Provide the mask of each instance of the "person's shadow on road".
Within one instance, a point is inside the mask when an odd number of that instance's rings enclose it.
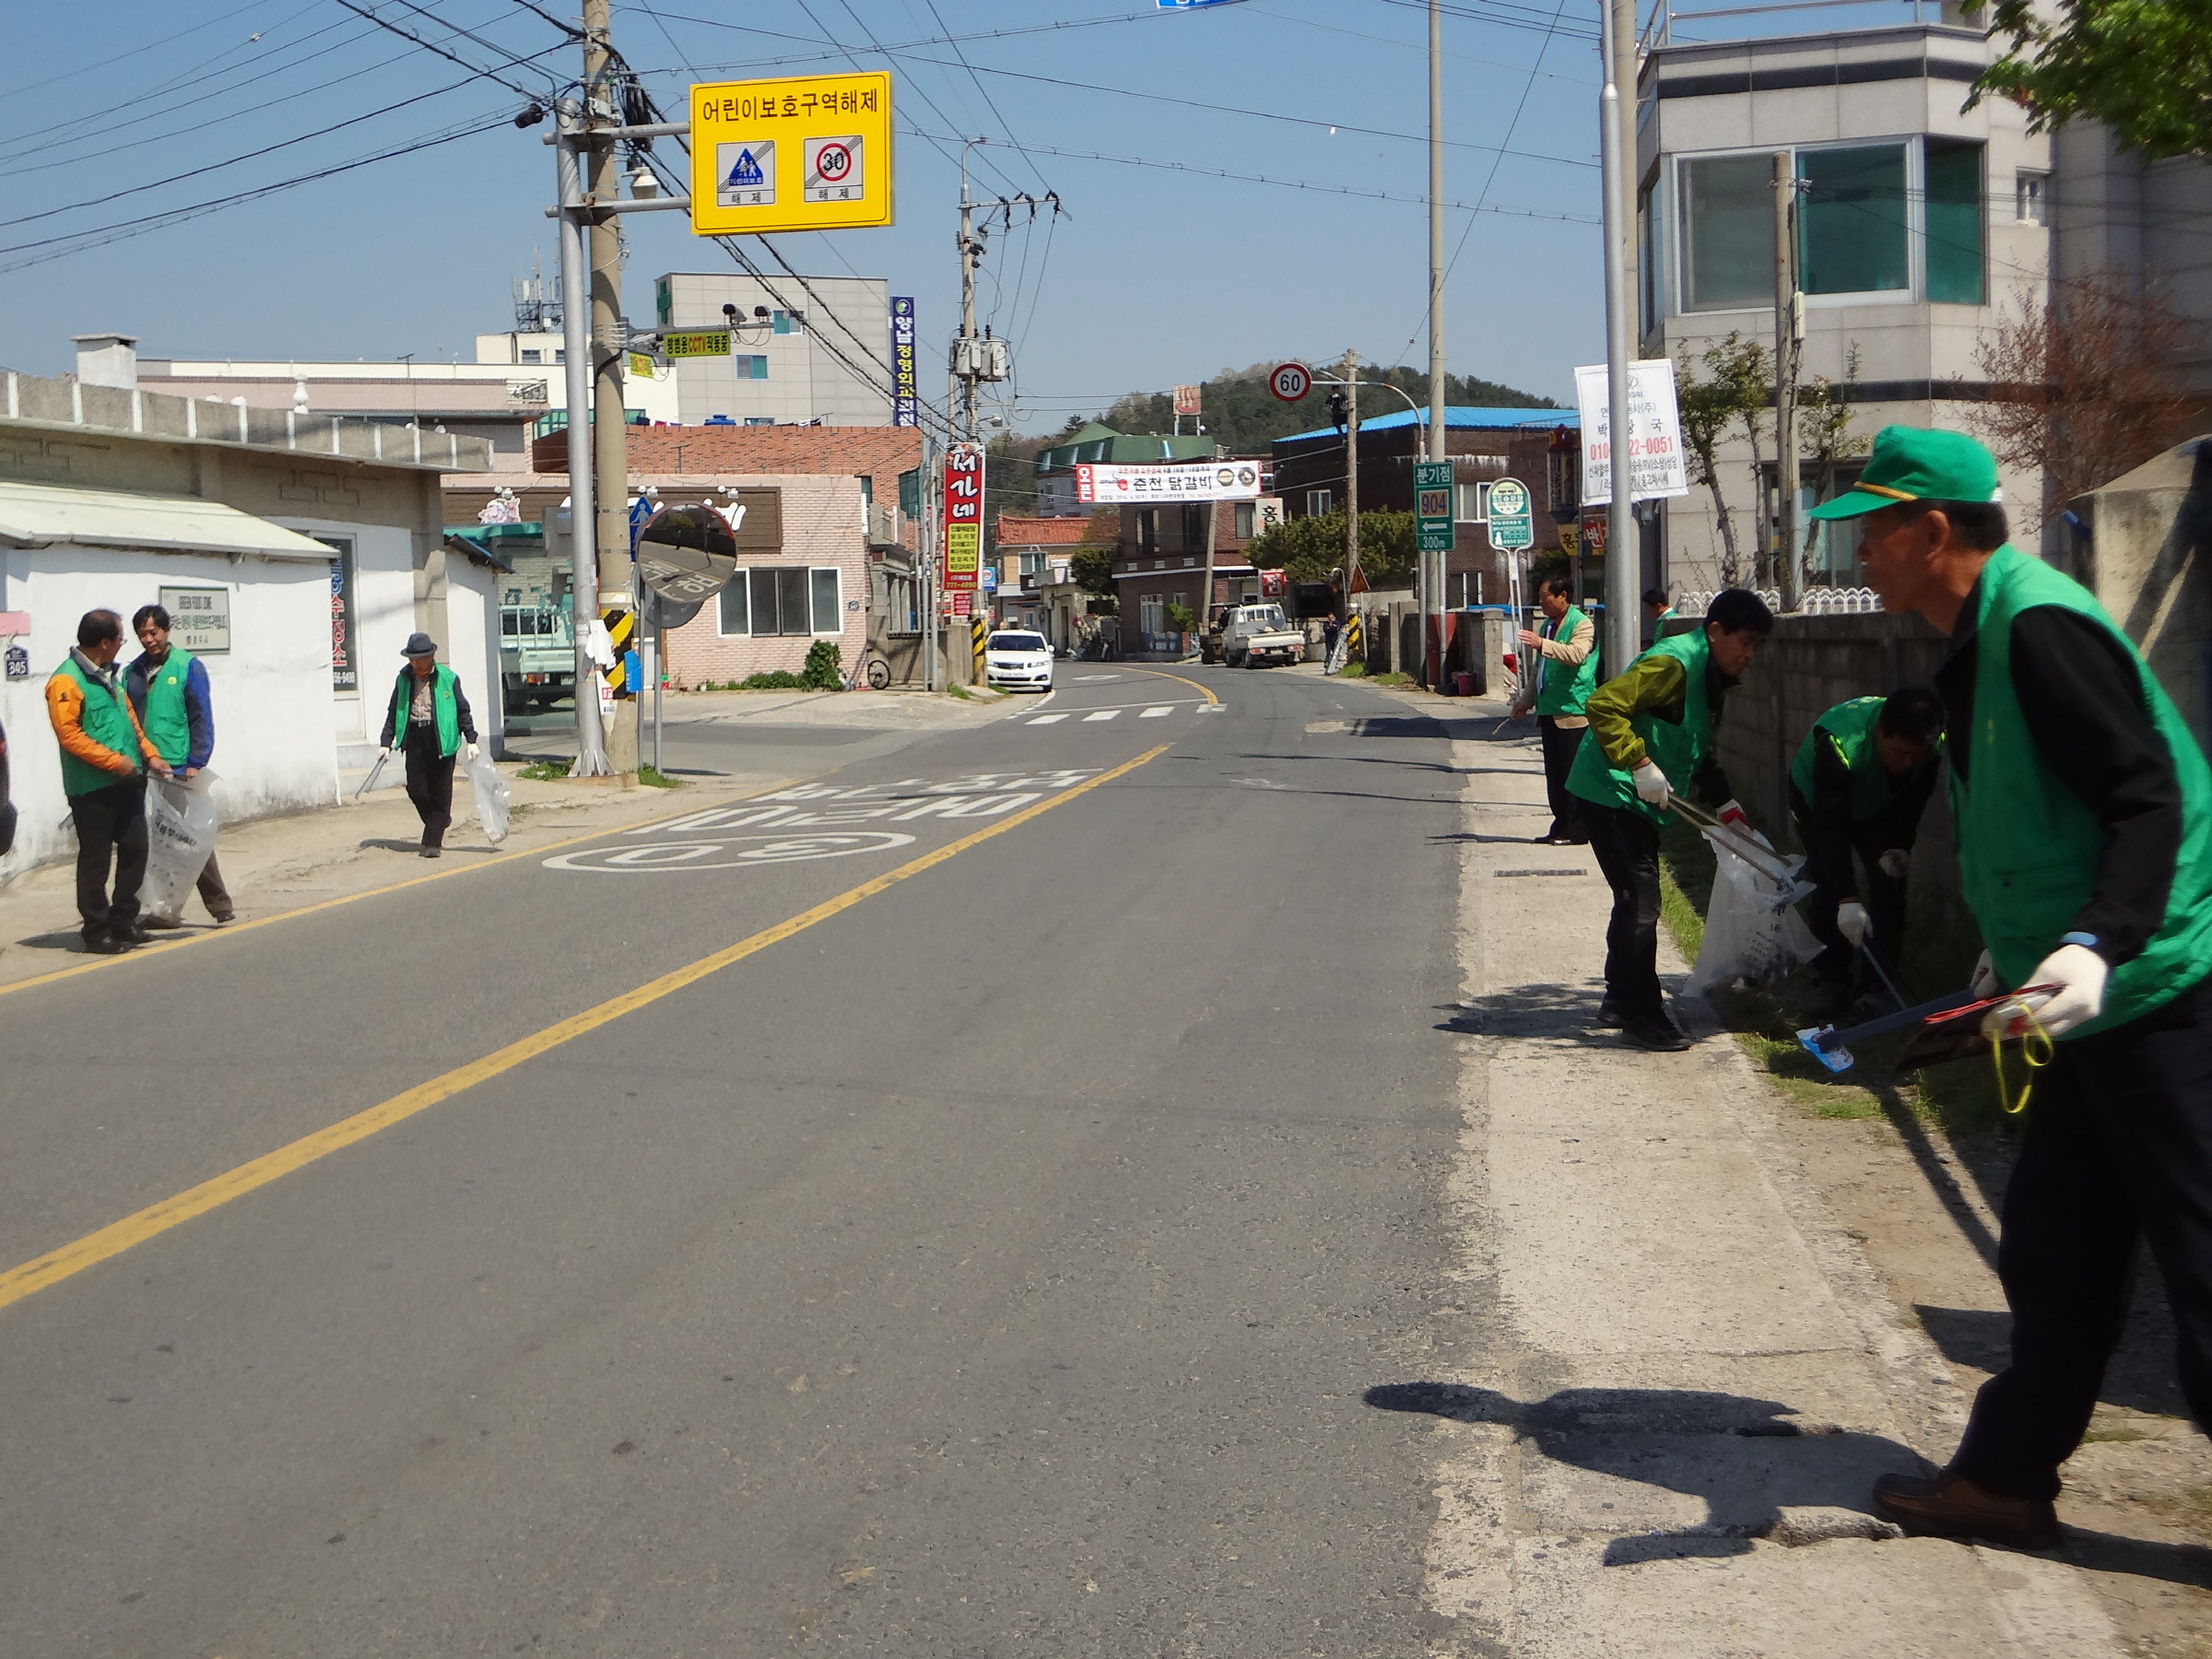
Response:
[[[1547,1513],[1546,1525],[1619,1531],[1604,1550],[1608,1567],[1677,1557],[1725,1557],[1747,1553],[1757,1539],[1803,1545],[1840,1537],[1888,1538],[1897,1531],[1866,1511],[1873,1480],[1884,1472],[1924,1473],[1927,1466],[1910,1449],[1888,1438],[1803,1420],[1781,1402],[1725,1394],[1665,1389],[1568,1389],[1527,1404],[1493,1390],[1453,1383],[1418,1382],[1373,1386],[1362,1397],[1372,1407],[1508,1427],[1555,1464],[1613,1480],[1633,1482],[1702,1500],[1703,1518],[1690,1519],[1680,1504],[1581,1478],[1533,1477],[1531,1507]],[[1635,1531],[1640,1514],[1656,1524]]]

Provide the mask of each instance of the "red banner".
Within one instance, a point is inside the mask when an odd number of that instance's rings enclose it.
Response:
[[[984,495],[984,455],[980,446],[955,443],[947,452],[943,473],[944,526],[942,585],[947,592],[972,592],[980,585]]]

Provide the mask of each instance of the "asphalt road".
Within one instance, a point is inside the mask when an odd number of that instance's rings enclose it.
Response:
[[[1440,1190],[1457,1125],[1450,1049],[1456,777],[1438,730],[1382,694],[1296,673],[1065,665],[1061,690],[981,728],[878,746],[779,797],[728,805],[706,781],[671,805],[679,819],[0,994],[8,1154],[0,1162],[0,1654],[53,1655],[747,1654],[794,1647],[881,1655],[1404,1655],[1423,1650],[1420,1573],[1432,1506],[1423,1445],[1360,1394],[1422,1371],[1455,1251]]]

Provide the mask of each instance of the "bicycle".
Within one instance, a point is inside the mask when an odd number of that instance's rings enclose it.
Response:
[[[861,688],[864,683],[870,689],[880,690],[888,688],[891,679],[891,670],[888,661],[871,648],[865,648],[853,668],[841,676],[841,688],[848,691]]]

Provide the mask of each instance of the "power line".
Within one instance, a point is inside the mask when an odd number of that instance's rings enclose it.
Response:
[[[454,23],[412,0],[394,0],[396,4],[507,59],[511,65],[546,75],[550,87],[557,88],[562,84],[560,79],[548,74],[533,63],[518,56],[502,46]],[[568,29],[564,27],[564,33],[575,33]]]
[[[41,76],[35,80],[27,78],[11,88],[0,90],[0,100],[21,96],[29,91],[42,91],[61,82],[98,71],[179,41],[253,9],[265,0],[250,0],[248,4],[203,21],[171,35],[139,44],[109,58],[76,68]]]
[[[957,39],[952,36],[937,7],[936,0],[926,0],[932,17],[946,34],[947,41],[992,114],[999,123],[1000,129],[1012,143],[1013,132],[1011,124],[1000,111],[973,67],[967,59]],[[1049,193],[1053,186],[1031,160],[1030,169],[1041,186]]]
[[[372,23],[484,77],[490,79],[524,98],[535,101],[543,95],[531,89],[518,87],[495,72],[472,64],[451,52],[381,17],[366,6],[356,4],[356,0],[335,0],[335,4]],[[548,76],[548,79],[555,86],[560,84]]]

